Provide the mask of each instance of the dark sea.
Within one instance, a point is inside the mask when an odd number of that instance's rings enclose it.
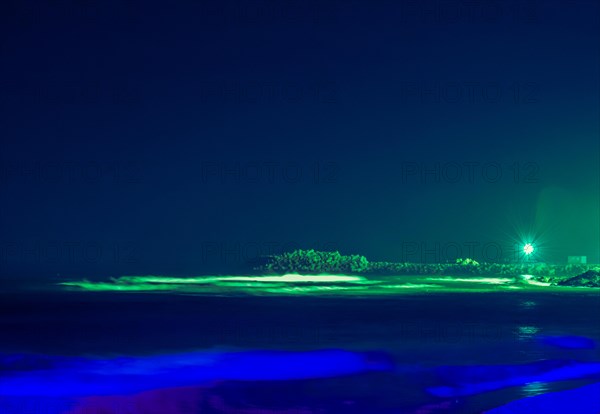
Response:
[[[324,378],[282,381],[225,381],[213,384],[203,391],[207,396],[179,411],[183,413],[479,413],[517,399],[593,383],[594,379],[531,383],[465,397],[435,397],[426,391],[428,387],[438,385],[439,378],[432,372],[438,366],[518,365],[545,360],[600,361],[599,348],[571,349],[545,344],[538,339],[545,336],[575,335],[590,338],[600,344],[600,296],[597,292],[571,294],[528,292],[414,294],[394,297],[278,297],[177,295],[164,293],[80,292],[47,289],[16,290],[0,294],[0,352],[7,354],[33,353],[46,355],[104,357],[158,355],[208,350],[242,351],[255,350],[300,351],[327,349],[384,352],[394,360],[393,370]],[[167,398],[177,399],[180,394],[174,393]]]

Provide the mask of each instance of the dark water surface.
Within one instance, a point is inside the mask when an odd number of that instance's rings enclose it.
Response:
[[[159,294],[46,291],[37,293],[32,291],[0,294],[0,353],[35,353],[83,356],[149,355],[211,349],[238,350],[310,350],[333,348],[361,351],[384,351],[390,353],[397,364],[396,372],[372,373],[335,378],[298,381],[222,383],[216,386],[215,394],[234,405],[275,409],[303,406],[308,412],[457,413],[476,413],[516,399],[586,383],[536,383],[466,398],[446,400],[429,396],[424,389],[436,381],[428,372],[428,368],[447,365],[516,364],[552,359],[600,360],[598,349],[568,350],[542,344],[536,339],[541,335],[582,335],[600,341],[600,296],[597,291],[569,294],[518,292],[486,293],[462,293],[357,298],[309,297],[211,297]],[[197,412],[223,412],[213,406]],[[427,410],[418,407],[436,405],[440,407]]]

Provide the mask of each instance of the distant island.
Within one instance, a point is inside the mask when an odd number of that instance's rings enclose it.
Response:
[[[332,252],[318,251],[312,250],[298,250],[268,257],[266,263],[255,269],[268,274],[352,274],[366,276],[403,275],[445,275],[468,276],[526,276],[539,282],[557,286],[569,286],[600,287],[600,266],[589,264],[552,264],[537,262],[507,263],[481,263],[469,258],[460,258],[452,263],[415,263],[371,262],[363,255],[342,255],[337,251]]]

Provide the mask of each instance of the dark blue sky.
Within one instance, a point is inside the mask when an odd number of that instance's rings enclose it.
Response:
[[[458,254],[487,258],[512,259],[513,241],[537,240],[541,260],[563,262],[567,255],[587,255],[591,261],[599,262],[599,4],[594,1],[493,1],[480,4],[468,1],[382,2],[181,2],[176,5],[154,2],[37,2],[17,0],[3,4],[0,51],[2,58],[1,234],[2,275],[95,276],[143,273],[182,274],[239,271],[259,255],[297,247],[330,249],[363,254],[372,260],[444,261]]]

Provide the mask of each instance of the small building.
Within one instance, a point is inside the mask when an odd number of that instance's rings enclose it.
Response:
[[[568,256],[567,260],[568,264],[586,264],[587,262],[587,256]]]

